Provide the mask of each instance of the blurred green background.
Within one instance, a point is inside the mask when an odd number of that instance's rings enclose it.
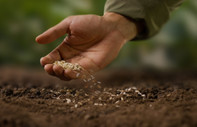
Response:
[[[50,51],[60,43],[63,37],[53,43],[45,45],[40,45],[35,42],[35,37],[62,20],[66,17],[71,15],[88,14],[95,14],[102,15],[104,6],[105,0],[34,0],[1,0],[0,3],[0,66],[7,65],[27,66],[40,67],[39,59]],[[110,66],[113,67],[130,67],[133,69],[150,69],[148,68],[163,70],[169,69],[170,70],[197,70],[197,0],[187,0],[182,6],[172,13],[171,18],[158,35],[148,40],[138,41],[133,41],[126,44],[123,48],[118,57]]]

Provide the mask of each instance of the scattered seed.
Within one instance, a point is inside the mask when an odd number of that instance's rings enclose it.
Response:
[[[91,76],[92,80],[95,79],[95,78],[92,74]]]
[[[101,82],[99,81],[96,82],[99,84],[101,84]]]
[[[80,102],[78,102],[78,105],[82,106],[83,104]]]
[[[99,103],[94,103],[95,106],[103,106],[103,104]]]
[[[119,101],[116,101],[115,104],[119,103]]]
[[[136,90],[138,88],[134,87],[130,87],[134,90]]]
[[[66,101],[67,104],[71,103],[71,99],[66,98],[66,100],[67,102]]]
[[[97,106],[98,104],[99,103],[95,103],[93,104]]]

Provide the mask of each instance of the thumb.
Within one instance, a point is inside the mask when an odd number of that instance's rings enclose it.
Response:
[[[60,37],[64,35],[68,32],[69,24],[70,24],[67,19],[64,19],[63,21],[51,28],[46,31],[37,37],[36,38],[36,42],[40,43],[41,44],[46,44],[54,41]]]

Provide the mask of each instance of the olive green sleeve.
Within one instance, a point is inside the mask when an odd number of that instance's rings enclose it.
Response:
[[[114,12],[122,15],[134,20],[138,23],[139,22],[140,23],[139,27],[143,28],[135,39],[145,39],[150,37],[156,34],[161,28],[164,23],[166,23],[169,18],[170,14],[171,10],[172,11],[184,1],[182,0],[107,0],[105,6],[105,12]]]

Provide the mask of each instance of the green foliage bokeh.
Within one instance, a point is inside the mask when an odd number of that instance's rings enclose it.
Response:
[[[35,42],[35,37],[43,32],[47,29],[51,27],[70,15],[83,14],[93,13],[102,15],[103,6],[105,1],[103,0],[99,1],[83,0],[74,0],[76,1],[68,0],[55,0],[57,1],[49,0],[19,0],[15,1],[5,0],[0,0],[0,30],[1,28],[0,35],[0,64],[11,64],[26,65],[30,66],[39,65],[39,61],[40,57],[44,56],[60,43],[63,38],[61,38],[55,42],[47,45],[40,45]]]
[[[5,65],[9,64],[27,66],[39,66],[39,61],[40,57],[44,56],[60,43],[63,37],[50,44],[44,45],[40,45],[35,42],[35,37],[46,30],[59,22],[68,16],[72,15],[87,14],[95,14],[102,15],[104,7],[105,0],[32,0],[16,0],[18,1],[10,0],[0,0],[0,65]],[[173,12],[172,16],[168,23],[164,26],[159,34],[153,38],[148,40],[127,43],[124,47],[119,56],[115,61],[112,66],[130,66],[134,68],[152,67],[163,68],[173,68],[177,69],[181,68],[192,69],[197,69],[197,6],[197,0],[191,0],[185,2],[177,11]]]

